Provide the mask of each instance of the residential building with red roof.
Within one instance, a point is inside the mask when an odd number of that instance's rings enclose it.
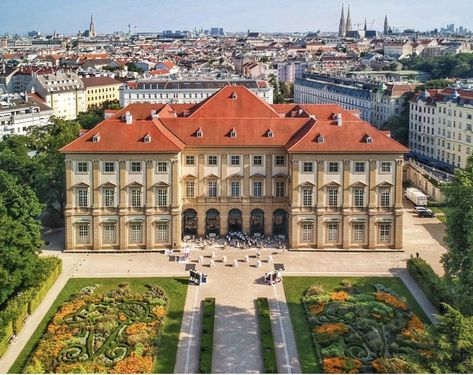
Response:
[[[243,86],[227,85],[200,103],[175,104],[134,103],[114,113],[110,113],[108,118],[61,149],[66,158],[66,250],[148,250],[181,247],[183,239],[195,236],[215,237],[230,232],[245,232],[257,237],[275,236],[281,240],[287,240],[290,249],[398,249],[402,247],[402,172],[403,156],[408,150],[390,137],[341,107],[334,105],[269,104]]]

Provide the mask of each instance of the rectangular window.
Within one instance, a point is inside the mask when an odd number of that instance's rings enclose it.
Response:
[[[363,207],[364,205],[364,189],[360,188],[358,188],[354,190],[354,206],[357,207]]]
[[[158,161],[157,165],[157,169],[158,173],[167,173],[168,169],[168,163],[164,161]]]
[[[354,172],[357,173],[364,173],[365,171],[365,162],[355,162],[354,167]]]
[[[391,242],[391,223],[383,223],[379,225],[380,238],[380,242],[384,243],[388,243]]]
[[[112,223],[107,223],[109,224],[104,224],[103,229],[103,242],[106,244],[112,244],[116,243],[116,224]]]
[[[238,155],[232,155],[230,158],[230,165],[235,166],[239,166],[240,164],[240,156]]]
[[[158,223],[156,226],[156,242],[161,243],[168,243],[169,241],[169,224],[167,223]]]
[[[312,173],[313,171],[313,163],[311,162],[303,162],[303,172],[306,173]]]
[[[187,181],[186,184],[186,198],[194,198],[195,196],[195,188],[194,181]]]
[[[240,181],[231,181],[230,184],[230,188],[231,196],[234,197],[239,197],[240,195]]]
[[[307,207],[311,207],[312,205],[312,189],[303,189],[302,192],[302,200],[303,206]]]
[[[113,188],[104,188],[103,191],[104,206],[107,207],[114,207],[115,205],[115,189]]]
[[[212,165],[213,166],[218,164],[218,161],[217,156],[211,155],[212,156],[208,156],[208,165]]]
[[[130,226],[130,243],[141,243],[142,241],[142,224],[140,223],[132,223]]]
[[[281,155],[276,155],[275,158],[275,165],[278,166],[285,166],[285,156]]]
[[[339,163],[337,162],[329,162],[328,165],[328,173],[338,173],[339,171]]]
[[[80,173],[87,173],[88,171],[88,163],[86,162],[77,162],[77,172]]]
[[[253,197],[262,197],[263,186],[263,182],[261,181],[253,181]]]
[[[358,243],[363,243],[365,240],[365,224],[363,223],[354,223],[353,226],[353,242]]]
[[[209,181],[208,184],[208,197],[214,198],[217,197],[217,181]]]
[[[88,224],[78,224],[77,227],[77,242],[82,244],[86,244],[90,242],[90,225]]]
[[[131,201],[131,206],[134,207],[141,207],[142,205],[142,195],[141,190],[140,188],[130,189]]]
[[[133,161],[132,163],[131,161],[131,172],[133,173],[137,173],[141,172],[141,162],[137,162]]]
[[[88,189],[86,188],[78,188],[77,191],[77,203],[78,207],[88,207]]]
[[[391,162],[381,162],[380,171],[382,173],[391,173]]]
[[[327,224],[327,240],[330,242],[338,242],[339,238],[339,224],[337,223],[331,223]]]
[[[192,155],[187,155],[185,159],[186,163],[186,165],[195,165],[195,157]]]
[[[113,162],[104,162],[104,172],[107,173],[113,173],[115,170],[115,163]]]
[[[284,181],[276,181],[275,184],[275,193],[276,197],[280,198],[285,196],[285,186]]]
[[[262,166],[263,164],[263,157],[258,155],[254,155],[256,156],[253,156],[253,165],[256,166]]]
[[[390,207],[390,190],[388,189],[382,189],[380,193],[380,206],[383,207]]]
[[[313,241],[313,224],[311,223],[303,223],[302,226],[302,241],[305,242],[309,242]]]
[[[329,188],[327,194],[328,192],[328,206],[331,207],[337,207],[338,205],[338,188]]]
[[[157,189],[157,205],[160,207],[164,207],[168,205],[168,189],[166,188],[161,188]]]

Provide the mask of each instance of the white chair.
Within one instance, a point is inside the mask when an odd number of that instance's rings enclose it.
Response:
[[[247,254],[245,257],[245,263],[248,263],[249,261],[249,257]]]
[[[261,260],[258,259],[256,262],[256,268],[261,268],[262,266]]]
[[[238,260],[235,259],[233,262],[232,266],[234,267],[232,268],[237,268],[238,266]]]
[[[198,258],[198,263],[201,264],[203,263],[203,257],[201,254]]]
[[[269,255],[268,258],[268,264],[272,264],[273,263],[273,259],[272,255]]]
[[[214,251],[213,250],[211,254],[211,258],[213,261],[216,257],[216,252]]]
[[[222,256],[222,263],[225,265],[227,262],[227,258],[224,254],[224,256]]]
[[[210,262],[210,268],[214,268],[215,267],[215,263],[214,259],[211,259]]]

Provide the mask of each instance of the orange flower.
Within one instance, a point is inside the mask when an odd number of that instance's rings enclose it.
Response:
[[[119,313],[118,319],[123,322],[124,321],[128,320],[127,319],[126,315],[125,315],[121,313]]]
[[[57,320],[61,320],[66,316],[73,313],[77,312],[79,309],[85,305],[85,301],[83,300],[75,300],[75,301],[64,304],[54,318],[57,322]]]
[[[309,305],[309,312],[314,315],[318,315],[319,314],[323,311],[325,304],[321,303],[315,303],[317,304],[313,304]]]
[[[358,359],[335,357],[323,358],[323,368],[325,373],[337,374],[344,373],[358,373],[361,368],[362,364]]]
[[[151,357],[140,357],[133,353],[130,356],[117,363],[110,371],[110,373],[121,374],[151,373],[152,369],[153,361]]]
[[[407,304],[405,302],[401,301],[395,297],[388,293],[384,292],[378,292],[374,295],[376,296],[376,300],[406,311],[408,308]]]
[[[422,321],[414,314],[413,314],[407,325],[407,327],[402,331],[402,335],[415,341],[415,337],[419,334],[424,332],[424,325]]]
[[[327,323],[315,328],[314,327],[314,332],[318,334],[325,335],[333,336],[336,335],[336,336],[345,334],[345,333],[349,332],[349,328],[343,323]]]
[[[166,314],[166,309],[162,306],[155,306],[152,308],[152,312],[157,316],[160,317],[164,317]]]
[[[126,331],[127,335],[134,335],[146,329],[147,324],[145,323],[134,323],[136,324],[132,324],[126,328]]]
[[[331,295],[331,301],[344,301],[348,298],[349,294],[347,292],[343,291],[338,291],[340,292],[333,292]]]

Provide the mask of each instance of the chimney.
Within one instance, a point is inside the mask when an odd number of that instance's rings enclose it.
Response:
[[[337,122],[337,126],[342,126],[342,115],[343,114],[339,113],[338,112],[336,120]]]
[[[157,118],[159,118],[159,113],[158,115],[157,110],[151,110],[151,117],[152,119]]]
[[[125,120],[126,124],[131,125],[133,122],[133,117],[129,111],[127,111],[125,115]]]

